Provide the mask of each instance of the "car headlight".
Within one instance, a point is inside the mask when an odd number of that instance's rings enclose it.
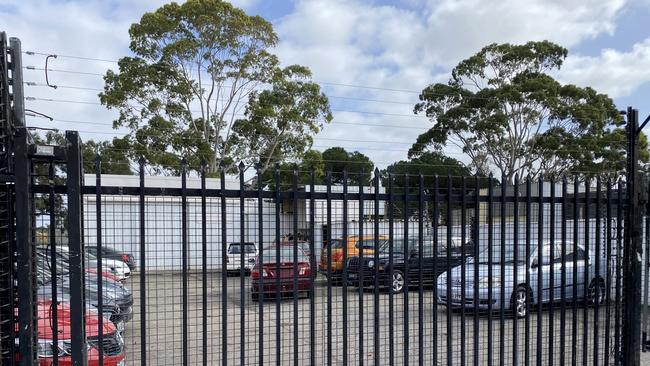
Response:
[[[58,356],[65,356],[71,354],[72,350],[71,340],[58,340],[57,345],[57,349],[55,349],[54,344],[52,340],[46,340],[38,339],[38,357],[53,357],[56,351]]]
[[[485,276],[487,277],[482,277],[479,281],[478,286],[479,284],[479,288],[487,288],[490,286],[490,282],[492,287],[495,287],[500,286],[501,282],[501,278],[500,276],[496,276],[490,277],[492,278]]]
[[[369,268],[373,268],[374,264],[374,261],[373,260],[369,260],[368,262],[368,266]]]

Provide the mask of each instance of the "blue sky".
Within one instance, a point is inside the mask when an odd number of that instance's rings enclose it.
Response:
[[[621,109],[634,104],[645,117],[650,111],[650,28],[646,25],[650,15],[650,0],[441,0],[437,1],[417,0],[295,0],[235,0],[235,4],[252,14],[258,14],[272,21],[281,41],[275,51],[284,64],[299,63],[310,67],[330,98],[335,120],[315,138],[315,147],[320,150],[337,145],[366,153],[381,167],[404,158],[410,145],[431,123],[425,118],[411,114],[419,90],[433,82],[446,81],[453,66],[486,45],[495,42],[522,43],[529,40],[550,40],[569,48],[569,55],[564,66],[555,76],[563,82],[593,87],[611,96]],[[61,88],[55,90],[44,86],[44,72],[37,70],[26,70],[24,79],[37,84],[26,87],[26,95],[36,98],[27,102],[27,107],[51,115],[57,121],[49,122],[41,118],[29,118],[30,125],[80,130],[86,139],[109,139],[122,133],[111,128],[114,112],[97,105],[96,91],[104,86],[100,75],[116,64],[62,57],[68,55],[114,60],[128,53],[128,27],[145,12],[153,10],[165,2],[154,0],[124,1],[76,0],[0,0],[0,28],[21,39],[25,50],[62,55],[51,63],[50,68],[80,72],[87,74],[55,72],[49,74],[54,83],[87,89]],[[24,55],[24,65],[43,68],[45,55]],[[464,160],[457,148],[450,146],[447,151],[450,156]],[[90,103],[57,102],[52,100],[76,100]]]

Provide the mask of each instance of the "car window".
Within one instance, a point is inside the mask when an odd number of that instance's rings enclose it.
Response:
[[[234,243],[229,246],[228,252],[231,254],[240,254],[241,252],[241,245],[238,243]],[[244,246],[244,252],[247,253],[256,253],[256,248],[254,244],[250,243],[246,243]]]
[[[584,250],[578,247],[575,253],[572,249],[569,253],[568,249],[570,248],[567,248],[567,252],[565,257],[567,262],[570,262],[587,259]]]
[[[280,259],[278,260],[282,263],[293,263],[294,259],[294,248],[290,246],[284,246],[280,247],[269,248],[264,250],[263,259],[264,263],[275,263],[279,254]],[[302,250],[298,248],[297,256],[298,262],[309,262],[309,260]]]
[[[343,241],[339,239],[332,239],[330,245],[331,248],[334,249],[338,249],[342,248],[342,245]],[[328,246],[326,245],[322,248],[326,248]]]
[[[358,240],[355,245],[356,248],[370,249],[374,249],[376,247],[380,247],[386,243],[386,240],[379,239],[381,240],[376,241],[373,239],[361,239],[363,240]]]

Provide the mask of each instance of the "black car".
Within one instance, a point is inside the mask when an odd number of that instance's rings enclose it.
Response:
[[[113,248],[102,246],[101,250],[102,252],[102,257],[106,259],[110,259],[119,261],[123,262],[128,265],[129,269],[132,271],[136,268],[136,264],[134,259],[132,255],[123,251],[119,251]],[[84,247],[85,251],[97,257],[98,255],[98,248],[95,246],[89,245]]]
[[[405,286],[418,286],[421,278],[423,285],[431,286],[435,284],[437,277],[448,269],[459,265],[463,259],[469,258],[473,252],[473,246],[472,241],[457,247],[452,245],[448,257],[446,245],[440,244],[437,249],[437,253],[434,253],[433,240],[425,239],[422,244],[422,255],[419,254],[419,241],[415,239],[408,239],[408,259],[406,261],[404,239],[397,239],[393,241],[392,256],[392,266],[391,268],[390,246],[388,242],[379,249],[378,258],[373,254],[361,258],[353,257],[348,260],[348,284],[359,287],[375,287],[375,273],[379,287],[392,287],[394,294],[403,291]],[[363,283],[361,286],[361,277],[363,277]]]

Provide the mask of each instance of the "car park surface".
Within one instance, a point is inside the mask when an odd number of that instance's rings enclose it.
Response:
[[[293,327],[298,326],[299,355],[298,364],[309,364],[309,328],[314,325],[316,359],[318,364],[326,365],[328,339],[326,330],[331,326],[333,364],[342,366],[343,324],[343,287],[332,286],[331,306],[332,318],[328,319],[327,277],[318,275],[315,285],[315,323],[310,323],[310,298],[298,298],[298,318],[294,320],[294,302],[292,297],[262,302],[251,301],[250,288],[251,278],[229,277],[225,295],[221,286],[222,272],[208,272],[207,305],[207,340],[210,364],[222,364],[222,326],[225,321],[227,330],[227,354],[229,364],[238,364],[243,346],[246,364],[258,362],[261,316],[265,362],[274,363],[277,356],[281,356],[281,364],[293,364]],[[364,333],[362,339],[365,350],[363,356],[366,363],[372,363],[375,357],[372,353],[374,339],[373,324],[376,319],[380,328],[380,361],[389,359],[389,340],[393,338],[395,362],[400,365],[406,352],[410,354],[409,363],[418,363],[418,314],[420,295],[418,291],[410,291],[407,303],[405,294],[394,294],[392,313],[389,305],[391,296],[385,292],[378,292],[379,306],[379,319],[374,318],[374,290],[363,291],[364,306],[360,308],[360,294],[354,287],[347,290],[348,338],[349,363],[358,363],[360,344],[360,318],[364,319]],[[505,363],[510,364],[513,352],[515,320],[511,317],[505,317],[503,344],[501,342],[498,311],[491,318],[486,314],[475,314],[470,311],[462,312],[437,305],[431,289],[422,292],[424,364],[433,364],[434,344],[440,366],[447,364],[447,343],[451,340],[453,358],[456,365],[460,357],[461,340],[459,329],[464,318],[466,349],[473,349],[474,321],[479,326],[479,364],[486,364],[488,344],[497,350],[503,345],[506,356]],[[182,278],[177,272],[147,272],[147,335],[157,340],[147,344],[148,364],[180,364],[182,360],[178,346],[182,340],[182,301],[175,295],[180,291]],[[556,305],[552,310],[547,306],[540,314],[531,311],[528,321],[529,351],[533,358],[539,353],[542,364],[549,364],[547,348],[559,346],[555,342],[551,344],[547,335],[551,326],[558,333],[563,325],[560,321],[560,306]],[[188,347],[191,351],[190,364],[201,364],[202,337],[202,288],[200,271],[189,274],[188,295]],[[567,345],[572,343],[571,324],[575,321],[577,331],[575,341],[590,348],[586,358],[593,364],[593,334],[583,335],[582,328],[585,321],[592,330],[595,320],[594,308],[580,309],[574,314],[568,304],[565,313],[567,329]],[[140,333],[139,281],[132,278],[127,283],[135,291],[134,319],[126,325],[125,336],[128,365],[140,365],[139,336],[128,337]],[[526,322],[520,319],[516,322],[519,359],[524,357],[526,338]],[[603,304],[598,316],[601,332],[605,331],[606,318]],[[540,316],[542,323],[541,349],[537,348],[537,320]],[[446,325],[448,318],[455,330],[449,340]],[[475,356],[469,351],[465,362],[472,364]],[[499,364],[499,351],[492,353],[494,364]],[[572,354],[568,351],[563,354],[568,365],[571,361]],[[393,317],[393,334],[389,332],[390,313]],[[561,352],[554,352],[555,363],[559,364]],[[239,339],[242,331],[247,342],[240,346]],[[600,337],[599,350],[604,350],[604,337]],[[222,319],[224,295],[227,317]],[[242,279],[245,284],[245,294],[239,292]],[[489,322],[493,323],[492,335],[487,332]],[[582,352],[576,355],[578,363],[582,364]],[[408,325],[408,338],[404,337],[405,325]],[[280,338],[276,340],[276,326],[280,331]],[[610,306],[612,313],[616,304],[612,301]],[[438,334],[434,343],[434,328]],[[610,331],[614,333],[613,318]],[[243,316],[244,328],[240,327]],[[244,299],[242,308],[241,295]]]

